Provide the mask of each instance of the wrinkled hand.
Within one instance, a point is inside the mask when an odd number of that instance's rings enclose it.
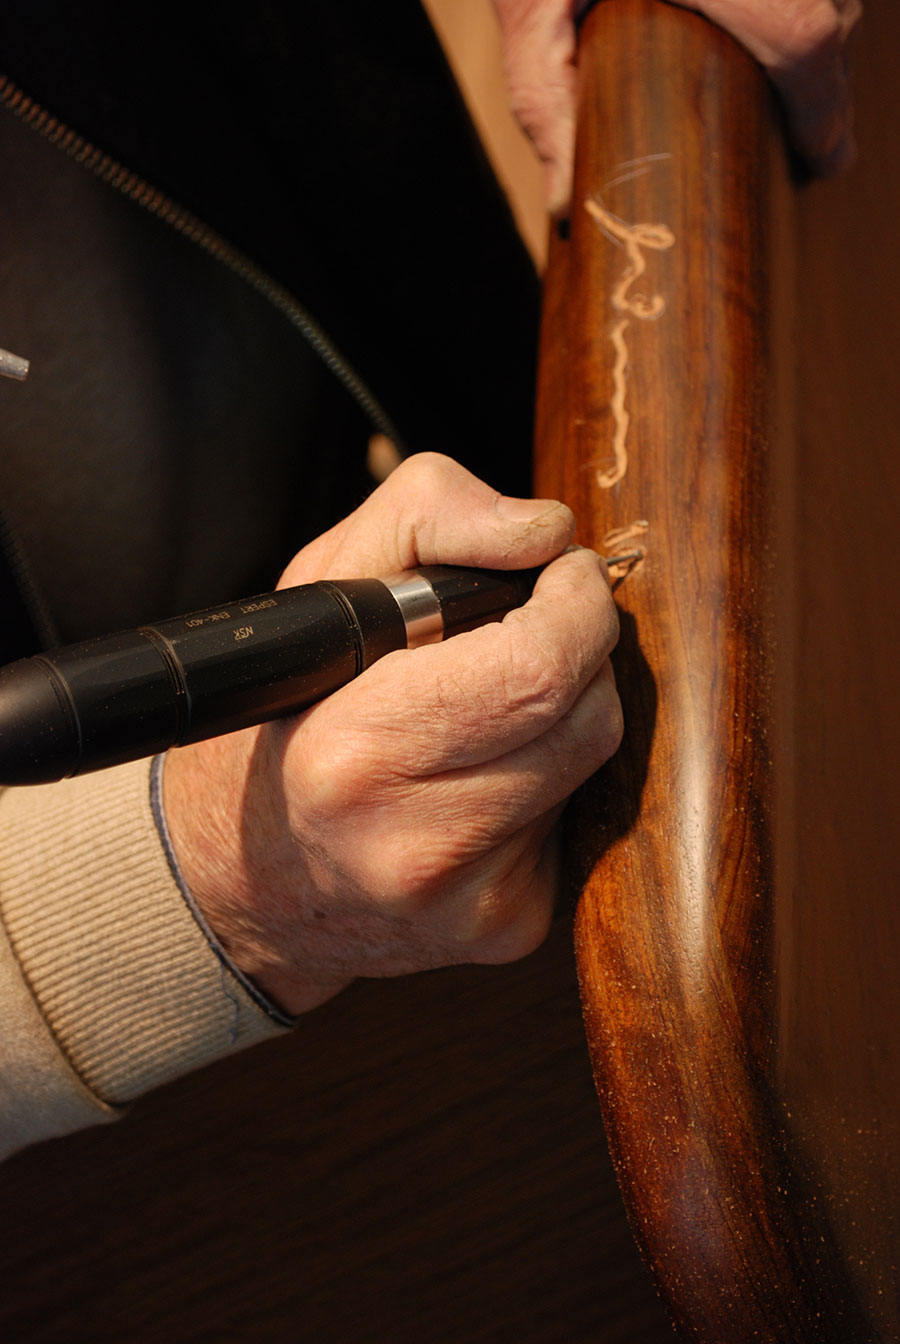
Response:
[[[331,578],[385,575],[420,564],[443,563],[512,569],[547,564],[528,603],[501,621],[422,649],[392,653],[326,700],[296,717],[170,752],[163,781],[172,840],[187,883],[210,924],[239,966],[288,1011],[301,1012],[329,998],[357,976],[388,976],[461,962],[499,963],[523,956],[540,944],[549,926],[556,885],[554,825],[565,799],[615,751],[621,735],[621,713],[609,659],[619,629],[604,564],[588,549],[562,554],[573,536],[573,515],[559,502],[507,500],[447,458],[426,454],[402,464],[355,513],[299,553],[282,576],[282,587]]]
[[[784,100],[794,147],[816,173],[829,174],[849,165],[854,153],[846,62],[846,41],[861,12],[860,0],[674,0],[682,7],[700,12],[735,36],[765,67]],[[575,110],[575,17],[587,7],[587,0],[494,0],[503,35],[504,59],[510,103],[544,165],[546,201],[554,215],[567,212],[571,190]]]

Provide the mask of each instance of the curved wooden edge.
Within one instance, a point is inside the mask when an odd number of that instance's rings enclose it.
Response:
[[[779,354],[769,345],[779,304],[772,208],[784,175],[769,95],[762,74],[731,40],[699,18],[652,0],[605,0],[588,14],[581,39],[579,135],[570,242],[554,241],[547,284],[537,441],[537,494],[564,498],[577,512],[581,541],[603,552],[638,545],[645,555],[617,586],[624,632],[614,661],[626,714],[626,741],[616,758],[583,793],[574,812],[573,852],[585,883],[575,930],[587,1035],[609,1140],[634,1230],[677,1324],[690,1336],[716,1344],[765,1339],[849,1341],[875,1339],[833,1240],[814,1173],[804,1169],[774,1089],[774,1015],[772,970],[774,755],[779,748],[773,644],[780,617],[775,581],[779,496],[788,457],[773,431]]]

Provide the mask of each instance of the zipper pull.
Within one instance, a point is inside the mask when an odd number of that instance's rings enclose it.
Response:
[[[22,381],[28,376],[30,361],[7,350],[0,348],[0,375]]]

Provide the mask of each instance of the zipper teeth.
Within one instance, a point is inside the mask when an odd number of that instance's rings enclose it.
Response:
[[[28,96],[5,75],[0,74],[0,104],[48,141],[105,183],[180,233],[240,278],[278,310],[303,337],[350,393],[375,427],[402,449],[403,445],[396,427],[366,384],[347,362],[315,320],[287,289],[196,216],[71,129]]]

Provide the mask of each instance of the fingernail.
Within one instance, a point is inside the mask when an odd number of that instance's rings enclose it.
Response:
[[[561,507],[560,501],[540,499],[522,499],[500,495],[496,501],[495,508],[498,515],[507,520],[519,522],[534,521]]]

